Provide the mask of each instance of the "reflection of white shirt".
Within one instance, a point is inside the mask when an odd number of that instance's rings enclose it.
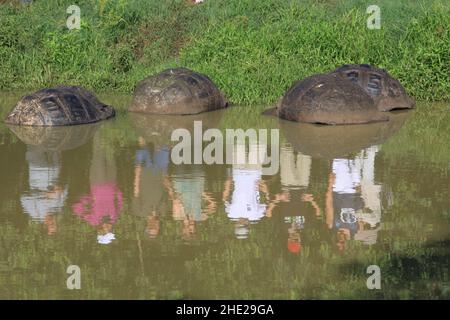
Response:
[[[51,167],[47,167],[33,166],[31,163],[29,166],[29,183],[30,189],[37,189],[43,191],[48,191],[49,187],[56,184],[59,177],[59,173],[60,171],[58,166]]]
[[[355,218],[370,225],[371,230],[359,230],[355,235],[355,239],[369,245],[376,243],[377,239],[377,234],[381,226],[376,227],[381,221],[381,185],[375,184],[374,178],[375,164],[375,158],[378,151],[378,146],[373,146],[363,150],[356,156],[354,160],[340,159],[333,160],[333,171],[336,176],[336,180],[332,190],[338,193],[356,193],[356,186],[361,185],[361,196],[364,202],[365,207],[371,209],[372,212],[364,212],[360,210],[353,212]]]
[[[333,191],[337,193],[341,193],[352,194],[356,193],[356,187],[360,184],[361,178],[361,174],[356,165],[354,160],[344,159],[334,159],[333,162],[332,169],[335,176],[335,181],[333,187]]]
[[[231,203],[226,203],[225,211],[226,211],[230,219],[238,219],[242,218],[247,219],[250,221],[257,221],[263,218],[266,209],[266,205],[260,203],[260,198],[258,182],[261,178],[261,170],[247,169],[233,169],[233,173],[234,191],[233,191]]]
[[[49,198],[45,192],[41,192],[39,191],[28,194],[21,197],[21,201],[24,211],[34,220],[43,221],[48,214],[59,213],[64,204],[65,200],[67,196],[67,187],[61,193],[53,198]]]
[[[34,165],[33,163],[29,163],[29,180],[30,192],[21,196],[21,203],[24,210],[34,220],[43,221],[48,214],[59,212],[63,206],[68,192],[66,186],[60,193],[49,196],[48,193],[50,187],[56,185],[58,182],[60,169],[57,165],[51,166]]]

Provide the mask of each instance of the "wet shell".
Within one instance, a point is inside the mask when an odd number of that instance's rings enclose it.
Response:
[[[379,113],[372,98],[359,86],[346,78],[337,74],[318,74],[296,82],[285,94],[280,101],[277,108],[277,114],[280,118],[292,121],[322,124],[360,124],[388,120],[388,118]]]
[[[224,108],[228,105],[224,95],[208,77],[204,75],[185,68],[176,68],[174,69],[168,69],[154,76],[149,77],[143,80],[137,85],[134,95],[134,99],[129,111],[156,114],[175,114],[179,115],[190,114],[197,114],[203,112]]]
[[[355,64],[351,65],[344,65],[333,72],[344,76],[354,83],[357,84],[367,92],[372,98],[379,111],[388,111],[396,109],[410,109],[414,107],[414,102],[408,95],[406,91],[399,81],[392,77],[388,72],[383,69],[377,68],[373,66],[365,64]]]

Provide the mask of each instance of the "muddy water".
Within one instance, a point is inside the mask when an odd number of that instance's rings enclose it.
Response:
[[[417,110],[392,114],[390,122],[362,126],[330,127],[294,124],[259,115],[264,107],[238,107],[194,117],[158,117],[124,113],[130,97],[108,94],[101,98],[120,109],[117,119],[97,124],[65,128],[44,129],[10,128],[0,123],[0,298],[122,299],[172,299],[221,298],[225,299],[380,298],[449,298],[450,180],[450,105],[419,103]],[[179,127],[194,135],[194,120],[202,120],[202,129],[219,128],[224,135],[229,128],[279,129],[279,141],[273,141],[263,150],[269,150],[275,143],[279,158],[276,172],[268,175],[261,164],[175,164],[171,156],[177,142],[171,141],[171,133]],[[0,103],[0,113],[3,118],[19,98],[20,94],[2,93]],[[379,267],[381,289],[369,289],[367,268],[373,264]],[[66,279],[77,274],[79,269],[80,289],[69,289]],[[69,288],[78,285],[73,276],[69,281]],[[209,144],[204,142],[200,150]]]

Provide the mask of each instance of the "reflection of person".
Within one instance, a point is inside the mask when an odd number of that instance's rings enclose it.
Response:
[[[225,201],[225,209],[230,219],[235,220],[240,218],[247,219],[251,222],[255,222],[261,220],[265,215],[267,205],[260,202],[260,191],[267,192],[267,188],[264,181],[261,180],[261,170],[251,169],[232,169],[232,177],[234,188],[231,198],[231,202]],[[229,178],[225,185],[224,199],[227,199],[231,188],[231,179]]]
[[[311,204],[317,217],[321,217],[322,212],[312,195],[306,192],[309,184],[312,160],[310,156],[295,151],[287,144],[280,149],[280,168],[281,184],[283,189],[290,194],[291,198],[285,210],[287,217],[294,216],[298,216],[299,213],[307,210],[302,204],[303,201]]]
[[[280,177],[282,189],[290,194],[290,199],[287,203],[282,205],[282,213],[284,217],[284,221],[288,224],[287,235],[288,233],[287,248],[290,253],[297,254],[301,252],[302,248],[302,229],[304,229],[306,217],[310,213],[309,206],[310,204],[314,210],[314,218],[322,218],[322,212],[319,206],[313,196],[307,192],[310,182],[312,160],[310,156],[306,155],[294,150],[289,144],[284,144],[280,150]]]
[[[172,202],[172,216],[174,220],[183,221],[182,235],[185,240],[190,240],[195,233],[196,223],[206,220],[210,214],[214,213],[218,205],[210,193],[204,190],[205,178],[203,172],[199,169],[192,168],[189,173],[179,171],[164,179],[164,185],[168,193],[169,198]]]
[[[381,209],[380,194],[381,186],[374,185],[374,161],[377,147],[371,147],[361,151],[359,155],[354,159],[334,159],[332,163],[332,171],[329,176],[328,185],[325,201],[325,209],[326,223],[328,227],[336,231],[337,246],[340,251],[345,249],[346,241],[353,237],[368,244],[374,243],[374,236],[373,232],[364,232],[366,228],[378,231],[377,227],[381,217]],[[312,203],[314,207],[319,207],[312,202],[314,196],[307,194],[302,199]],[[317,213],[321,208],[316,208]]]
[[[117,220],[123,205],[122,193],[119,189],[116,183],[116,169],[115,162],[112,156],[108,156],[98,140],[98,135],[94,139],[93,156],[90,171],[90,193],[81,197],[79,201],[72,206],[74,213],[93,226],[97,228],[98,234],[97,239],[100,244],[108,244],[116,238],[112,231],[112,227]]]
[[[346,242],[354,235],[357,229],[357,224],[356,213],[360,211],[364,208],[364,203],[360,191],[360,173],[356,165],[354,160],[348,159],[334,159],[332,165],[332,174],[330,174],[329,189],[327,193],[326,199],[328,206],[326,210],[326,220],[329,227],[336,230],[337,240],[337,246],[339,250],[344,251]]]
[[[56,220],[54,214],[59,213],[64,205],[67,195],[67,186],[61,186],[59,181],[60,169],[60,155],[56,152],[46,151],[33,146],[27,146],[26,159],[29,166],[29,185],[30,191],[21,196],[21,201],[23,209],[34,220],[43,222],[47,229],[49,235],[53,234],[57,231]]]
[[[288,201],[289,197],[289,193],[284,193],[276,194],[272,200],[270,200],[269,190],[264,180],[262,180],[262,161],[251,161],[253,155],[259,154],[260,155],[265,154],[264,146],[251,144],[249,152],[247,163],[238,163],[236,159],[245,159],[246,152],[245,145],[237,144],[234,148],[234,160],[232,170],[232,177],[229,177],[225,183],[223,194],[223,199],[225,206],[225,210],[230,220],[236,221],[235,226],[235,234],[238,239],[242,239],[246,238],[249,232],[248,228],[251,223],[256,223],[264,217],[270,217],[277,203],[281,201]],[[263,203],[260,198],[260,192],[263,193],[268,204]],[[230,202],[227,202],[233,185],[234,187]]]
[[[152,144],[146,149],[146,141],[141,137],[139,137],[139,148],[136,152],[135,161],[134,190],[134,197],[132,201],[132,208],[131,212],[135,215],[147,218],[146,232],[150,238],[154,238],[158,236],[160,229],[160,214],[165,210],[163,198],[164,192],[164,180],[166,176],[169,163],[170,150],[167,146],[156,147]]]
[[[114,182],[109,182],[111,183],[92,184],[90,194],[81,197],[79,201],[73,205],[73,211],[84,220],[88,222],[93,226],[98,228],[99,237],[98,235],[99,243],[107,244],[116,237],[112,233],[112,225],[117,221],[119,213],[122,207],[122,194]]]

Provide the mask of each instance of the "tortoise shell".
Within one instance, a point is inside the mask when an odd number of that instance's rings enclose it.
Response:
[[[223,94],[209,78],[204,75],[185,68],[166,69],[155,76],[151,76],[141,81],[137,86],[135,90],[133,103],[128,110],[132,112],[139,112],[155,114],[197,114],[203,112],[227,107],[227,102]]]
[[[353,64],[351,65],[345,65],[336,69],[334,72],[342,75],[346,77],[351,81],[357,84],[365,90],[373,99],[379,111],[388,111],[396,109],[410,109],[414,107],[414,101],[409,97],[404,88],[399,81],[395,79],[385,70],[366,64]]]
[[[377,109],[372,98],[361,87],[344,77],[338,74],[318,74],[296,82],[285,94],[280,101],[277,108],[277,114],[280,118],[292,121],[322,124],[357,124],[388,120],[388,118],[380,114]]]
[[[8,124],[16,125],[39,126],[62,126],[84,124],[91,123],[110,118],[115,115],[115,110],[111,107],[100,102],[93,94],[81,87],[75,86],[58,86],[58,87],[42,89],[32,94],[24,96],[17,104],[4,121]]]

